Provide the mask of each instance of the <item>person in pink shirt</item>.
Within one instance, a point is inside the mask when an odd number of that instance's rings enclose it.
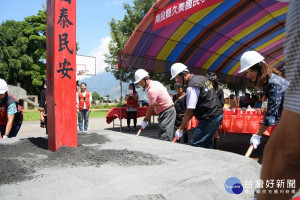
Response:
[[[146,115],[141,125],[143,129],[146,127],[147,123],[151,118],[153,111],[160,116],[158,118],[159,133],[159,137],[161,140],[172,141],[173,137],[173,133],[176,116],[176,111],[174,107],[174,104],[166,88],[158,81],[150,80],[148,72],[142,69],[140,69],[135,72],[135,83],[139,83],[141,87],[147,89],[148,96],[149,100],[149,107],[147,111]]]

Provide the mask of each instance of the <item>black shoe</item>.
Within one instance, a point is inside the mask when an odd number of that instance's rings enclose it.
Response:
[[[130,131],[130,128],[128,126],[127,131]]]

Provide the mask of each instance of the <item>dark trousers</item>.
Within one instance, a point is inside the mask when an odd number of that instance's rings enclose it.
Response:
[[[48,135],[47,121],[47,116],[44,116],[44,122],[41,122],[40,124],[41,128],[46,128],[46,134]]]
[[[22,124],[18,124],[20,125],[13,125],[10,132],[8,137],[10,138],[12,137],[16,137],[16,136],[18,133],[20,129]],[[5,135],[6,126],[2,125],[0,125],[0,130],[2,137]]]
[[[132,118],[134,123],[134,128],[136,128],[137,120],[137,111],[127,111],[127,126],[130,127],[130,122]]]

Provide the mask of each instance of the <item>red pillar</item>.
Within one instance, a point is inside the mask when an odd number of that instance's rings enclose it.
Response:
[[[64,146],[77,147],[77,132],[76,109],[76,0],[47,0],[47,91],[48,133],[48,149],[52,151],[57,151],[59,147]]]

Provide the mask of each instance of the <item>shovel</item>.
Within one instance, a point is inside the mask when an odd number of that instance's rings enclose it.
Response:
[[[143,128],[140,128],[136,136],[139,136],[143,130]]]
[[[252,153],[254,149],[254,146],[251,144],[247,151],[245,155],[246,157],[250,157],[250,156]]]
[[[16,86],[9,85],[8,92],[9,93],[13,95],[17,100],[21,100],[25,101],[30,104],[41,109],[38,104],[34,102],[29,99],[28,99],[26,90],[23,89],[23,88]]]
[[[172,142],[173,143],[177,143],[175,142],[179,139],[177,138],[179,137],[175,136]]]

